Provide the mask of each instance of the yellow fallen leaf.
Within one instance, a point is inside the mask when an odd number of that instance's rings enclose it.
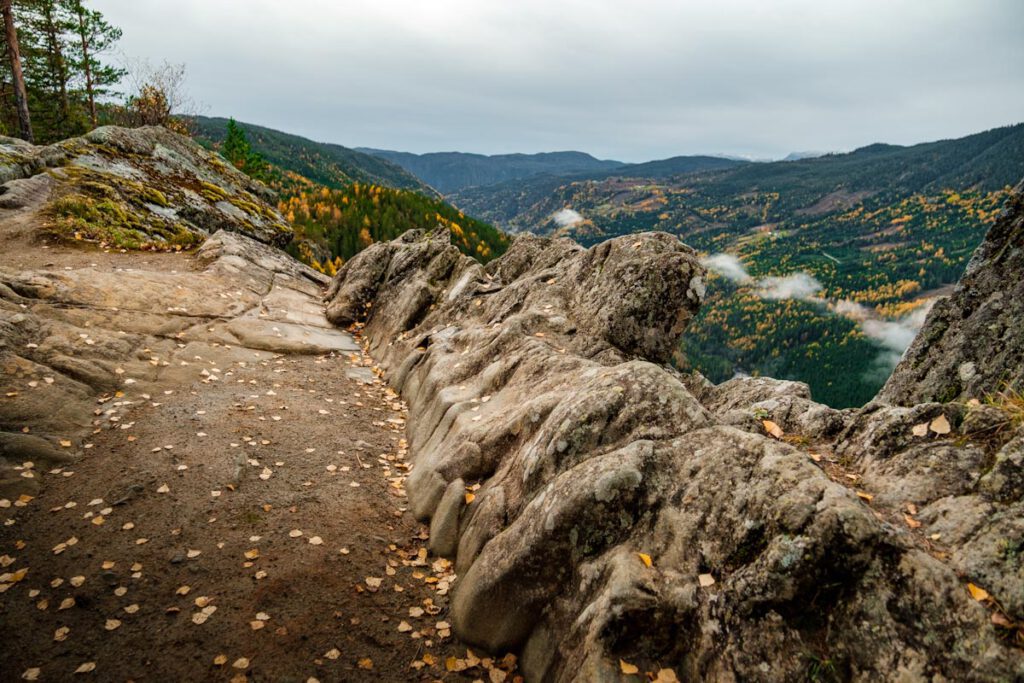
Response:
[[[72,442],[69,440],[63,439],[59,442],[61,446],[61,447],[68,448],[72,447]]]
[[[930,422],[930,430],[939,435],[949,434],[951,430],[950,424],[944,415],[941,415]]]
[[[373,663],[372,659],[367,657],[362,659],[358,660],[358,668],[366,670],[373,670]]]
[[[76,674],[87,673],[91,672],[95,670],[96,666],[95,662],[87,662],[80,665],[74,672]]]
[[[653,683],[679,683],[679,680],[674,670],[665,668],[658,671],[654,680]]]
[[[922,526],[922,523],[909,515],[904,514],[904,518],[906,523],[911,529],[916,529]]]
[[[260,557],[260,553],[259,549],[252,549],[245,552],[243,556],[247,559],[252,560],[256,559]]]
[[[250,662],[248,658],[242,657],[236,660],[232,665],[235,669],[244,669],[248,668]]]
[[[926,422],[913,426],[912,430],[912,434],[917,437],[923,437],[927,435],[928,431],[928,423]]]
[[[784,432],[780,426],[771,420],[762,420],[763,427],[767,433],[775,438],[780,439],[784,436]]]
[[[968,583],[967,587],[973,599],[977,601],[986,601],[992,596],[984,589],[972,583]]]
[[[872,501],[875,495],[862,491],[856,491],[856,495],[860,498],[868,502]]]
[[[341,653],[337,648],[332,648],[324,654],[324,657],[331,660],[335,660],[339,658]]]
[[[471,493],[466,493],[465,496],[465,502],[467,505],[471,503],[472,503],[475,498],[475,494]]]
[[[621,672],[628,675],[636,674],[640,671],[638,667],[625,661],[620,659],[619,663]]]
[[[226,664],[228,657],[224,654],[218,654],[213,660],[213,664],[216,666],[222,666]]]
[[[652,567],[652,560],[649,554],[643,553],[637,553],[639,558],[645,566],[649,568]]]

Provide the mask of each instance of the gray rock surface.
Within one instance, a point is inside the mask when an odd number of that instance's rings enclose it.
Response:
[[[19,209],[49,202],[43,211],[50,217],[51,231],[62,237],[101,242],[109,246],[160,248],[195,246],[206,237],[222,229],[242,233],[259,241],[283,247],[292,239],[292,229],[273,205],[276,196],[269,188],[245,175],[216,153],[209,152],[190,139],[159,127],[129,129],[109,126],[94,130],[84,136],[37,148],[14,138],[0,137],[0,209]]]
[[[1023,596],[1020,429],[986,406],[932,403],[905,409],[875,403],[861,411],[836,411],[812,402],[804,384],[756,378],[737,379],[717,387],[664,366],[703,295],[702,270],[692,251],[667,234],[630,235],[585,251],[569,241],[519,236],[505,255],[484,267],[457,252],[443,230],[374,245],[345,264],[328,290],[328,319],[361,331],[390,381],[410,404],[409,443],[414,465],[406,484],[413,512],[432,521],[432,549],[454,559],[458,574],[451,621],[462,639],[491,651],[517,650],[528,681],[619,680],[621,659],[652,673],[671,667],[681,680],[994,680],[1024,677],[1024,654],[1012,644],[1020,633],[993,623],[993,614],[1014,622],[1024,616]],[[995,600],[977,601],[967,588],[969,581],[990,591]],[[765,419],[785,431],[780,439],[767,436]]]
[[[81,453],[87,436],[97,425],[115,419],[124,404],[116,392],[128,388],[156,396],[168,386],[191,381],[217,381],[194,358],[252,362],[264,361],[280,353],[318,354],[359,349],[350,335],[327,323],[320,300],[327,278],[280,251],[237,233],[222,231],[207,240],[194,259],[200,270],[191,270],[192,259],[175,262],[184,269],[100,268],[24,271],[0,268],[0,497],[36,492],[38,480],[13,469],[30,460],[37,468],[67,460]]]
[[[1015,188],[1004,211],[970,261],[966,271],[950,297],[940,300],[931,310],[922,329],[877,397],[882,401],[902,405],[934,401],[946,402],[961,399],[981,399],[1010,387],[1018,392],[1024,390],[1024,241],[1024,182]]]

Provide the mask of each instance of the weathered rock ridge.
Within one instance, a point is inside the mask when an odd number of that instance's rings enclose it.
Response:
[[[69,139],[47,146],[35,146],[14,138],[0,137],[0,209],[43,208],[48,231],[62,238],[90,241],[113,247],[170,249],[197,246],[207,237],[222,229],[241,233],[265,243],[282,246],[292,239],[292,229],[272,205],[274,193],[233,166],[217,154],[209,152],[190,139],[159,127],[135,128],[101,127],[82,137]]]
[[[860,411],[836,411],[812,402],[806,384],[742,378],[716,386],[664,366],[704,295],[703,271],[694,253],[672,236],[651,233],[610,240],[587,251],[567,240],[519,236],[504,256],[484,267],[459,253],[443,230],[374,245],[345,264],[328,291],[327,318],[338,325],[361,327],[370,348],[410,407],[409,444],[414,465],[407,484],[412,510],[431,524],[431,550],[455,560],[458,575],[451,619],[460,638],[490,650],[517,649],[529,681],[617,680],[622,659],[650,672],[671,667],[681,680],[986,680],[1015,680],[1024,676],[1017,620],[1024,616],[1024,517],[1021,505],[1024,432],[998,407],[969,403],[873,404]],[[787,433],[782,440],[765,434],[767,418]],[[1020,284],[1021,270],[1003,276]]]

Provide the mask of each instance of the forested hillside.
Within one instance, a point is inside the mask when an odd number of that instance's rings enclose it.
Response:
[[[667,230],[708,254],[729,253],[746,272],[733,273],[733,281],[720,277],[711,283],[708,302],[687,338],[684,356],[716,382],[743,372],[809,381],[817,399],[839,406],[859,405],[872,397],[892,366],[915,323],[934,291],[955,282],[996,216],[1010,187],[1024,176],[1024,125],[1015,125],[957,139],[904,147],[876,144],[849,153],[776,163],[739,163],[721,170],[629,177],[630,167],[596,177],[535,178],[468,190],[452,197],[457,206],[502,226],[570,236],[586,246],[620,234],[650,230]],[[806,277],[806,288],[779,298],[765,295],[762,278],[795,274]]]
[[[421,180],[398,165],[383,159],[335,144],[317,142],[295,135],[247,123],[239,123],[245,130],[252,149],[273,165],[299,174],[312,181],[328,187],[338,187],[357,182],[418,191],[427,194],[435,194]],[[222,143],[227,138],[229,118],[191,117],[197,138],[216,145]]]
[[[196,119],[201,142],[221,152],[237,167],[275,189],[279,195],[278,208],[294,227],[296,238],[287,248],[289,252],[319,270],[332,275],[348,259],[374,242],[391,240],[410,229],[431,229],[441,224],[451,231],[454,244],[467,254],[485,262],[504,252],[508,244],[507,235],[489,225],[465,215],[442,200],[405,172],[387,162],[335,145],[317,143],[277,131],[238,123],[233,120]]]

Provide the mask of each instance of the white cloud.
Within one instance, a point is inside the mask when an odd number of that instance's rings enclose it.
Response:
[[[802,271],[784,276],[774,276],[762,278],[759,282],[759,295],[768,299],[794,299],[809,300],[817,295],[823,288],[820,282],[812,276]]]
[[[747,283],[753,280],[743,265],[739,258],[733,255],[724,253],[719,253],[705,257],[701,260],[702,264],[709,270],[718,274],[734,282],[742,284]]]
[[[582,222],[585,220],[583,216],[571,208],[566,207],[553,214],[551,218],[560,227],[568,227]]]

